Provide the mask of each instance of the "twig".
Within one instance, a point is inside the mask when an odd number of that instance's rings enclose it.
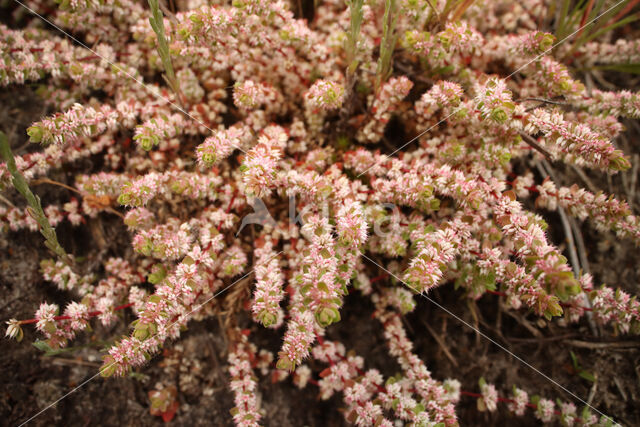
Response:
[[[585,183],[591,192],[595,193],[599,192],[597,188],[582,169],[579,167],[574,165],[570,165],[573,169]]]
[[[6,204],[11,207],[16,208],[16,207],[11,201],[7,199],[3,196],[0,193],[0,201],[4,202]]]
[[[613,379],[615,384],[619,391],[625,402],[628,401],[628,398],[617,376],[614,376]]]
[[[508,340],[519,343],[535,343],[555,341],[563,340],[569,338],[578,336],[579,334],[571,333],[569,334],[559,335],[547,337],[531,338],[507,337]]]
[[[31,185],[49,184],[59,186],[66,189],[74,192],[80,195],[81,197],[86,198],[88,195],[82,192],[77,189],[60,182],[51,180],[47,178],[42,178],[31,181]],[[104,210],[114,214],[124,219],[124,215],[111,207],[107,206],[104,206]]]
[[[575,347],[590,349],[596,349],[619,348],[635,348],[640,347],[640,341],[628,341],[606,342],[591,342],[576,340],[567,340],[566,343]]]
[[[558,212],[559,212],[567,240],[569,249],[569,253],[575,277],[579,277],[581,271],[580,264],[578,260],[574,238],[573,228],[571,226],[564,208],[558,205]],[[544,159],[542,162],[538,162],[537,166],[540,172],[545,177],[550,175],[553,181],[560,184],[551,167]],[[599,336],[598,329],[593,318],[592,312],[588,309],[586,315],[591,331],[595,336]],[[585,292],[583,295],[583,302],[587,308],[591,308],[591,303]],[[584,244],[580,233],[580,239],[584,253],[586,252],[584,249]]]
[[[464,2],[457,8],[452,17],[451,20],[453,22],[457,21],[464,13],[475,1],[476,0],[464,0]]]
[[[520,102],[535,101],[543,103],[551,104],[556,105],[568,105],[567,103],[556,101],[552,99],[539,98],[535,97],[529,97],[527,98],[523,98],[515,100],[515,102]]]
[[[423,324],[433,337],[441,348],[447,357],[454,366],[458,367],[457,361],[450,352],[444,341],[441,336],[436,333],[431,327],[428,322],[423,320]]]
[[[580,265],[572,230],[569,223],[567,215],[563,207],[558,206],[558,210],[565,234],[566,240],[568,244],[569,255],[575,276],[578,277],[580,273]],[[550,175],[551,167],[545,160],[536,164],[543,175]]]
[[[546,104],[556,105],[561,106],[567,106],[571,104],[569,104],[564,102],[556,101],[553,99],[538,98],[532,97],[528,97],[530,98],[524,98],[516,100],[514,101],[517,102],[538,101],[540,104],[528,108],[524,111],[531,111],[541,107]],[[560,98],[562,97],[558,97],[556,98]]]
[[[552,160],[552,158],[551,154],[538,144],[536,140],[528,134],[522,131],[518,131],[519,134],[527,144],[545,156],[548,160]]]
[[[162,12],[165,14],[172,24],[176,25],[179,23],[174,13],[168,8],[164,2],[165,1],[159,1],[159,6]]]
[[[599,70],[593,69],[592,69],[590,74],[592,74],[594,78],[598,81],[598,83],[606,88],[606,89],[614,91],[617,89],[615,85],[604,79],[602,75]]]
[[[426,78],[415,73],[415,72],[405,65],[401,63],[396,61],[395,63],[394,61],[394,67],[401,71],[405,74],[409,76],[417,81],[430,85],[433,85],[433,81]]]
[[[509,310],[505,310],[504,312],[518,322],[521,326],[525,327],[528,331],[538,339],[540,339],[543,337],[540,331],[532,326],[531,325],[527,320],[523,318],[519,315]]]
[[[100,367],[102,365],[99,363],[91,362],[82,360],[67,358],[54,357],[42,356],[41,359],[50,361],[54,364],[69,365],[69,364],[76,365],[96,367]]]
[[[41,179],[36,179],[31,181],[32,186],[33,185],[48,184],[59,186],[66,189],[74,192],[82,196],[84,194],[77,189],[60,182],[56,181],[46,178],[39,178]]]
[[[587,405],[592,405],[593,399],[594,398],[596,393],[597,387],[598,382],[596,381],[595,380],[590,390],[589,395],[587,401]]]
[[[632,164],[631,179],[629,193],[629,202],[634,203],[635,201],[635,195],[637,182],[638,166],[640,162],[640,157],[637,152],[633,154]]]
[[[571,226],[574,236],[577,248],[580,261],[580,265],[583,271],[590,274],[590,269],[588,260],[586,254],[586,249],[583,237],[581,232],[577,224],[577,222],[574,217],[569,217],[569,222]]]
[[[439,13],[436,8],[432,2],[432,0],[427,0],[427,3],[430,7],[434,13],[438,22],[437,21],[438,25],[440,21],[440,17]]]

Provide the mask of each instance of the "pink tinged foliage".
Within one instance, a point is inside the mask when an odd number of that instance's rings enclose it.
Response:
[[[382,137],[387,124],[391,118],[392,115],[400,109],[402,100],[406,97],[413,86],[413,82],[404,76],[389,79],[381,88],[379,92],[373,100],[371,108],[372,114],[371,118],[358,132],[356,137],[360,142],[367,143],[371,143],[378,142]]]
[[[59,145],[72,143],[83,137],[89,137],[97,135],[109,129],[114,129],[117,124],[117,115],[111,107],[104,105],[98,109],[91,107],[86,107],[79,104],[74,104],[72,108],[63,113],[47,118],[35,123],[30,127],[27,130],[31,142],[46,144],[54,143]]]
[[[385,306],[385,299],[374,300],[376,304],[375,317],[383,324],[384,334],[391,355],[396,358],[402,369],[406,378],[410,382],[416,393],[425,403],[422,407],[422,411],[426,410],[430,417],[437,422],[443,422],[447,425],[457,425],[457,420],[453,404],[450,399],[454,396],[450,395],[442,384],[431,377],[431,373],[425,366],[423,361],[412,352],[413,346],[412,342],[408,339],[406,331],[399,315]],[[415,411],[413,407],[407,409]]]
[[[640,243],[640,219],[631,213],[631,209],[627,203],[601,193],[594,194],[575,185],[568,187],[557,188],[555,184],[547,178],[539,185],[535,187],[538,191],[539,195],[536,201],[536,205],[554,210],[559,206],[568,210],[570,214],[579,219],[589,218],[600,231],[612,230],[620,237],[630,238]]]
[[[457,424],[454,406],[464,394],[456,380],[437,381],[417,355],[400,316],[415,309],[417,294],[454,279],[472,300],[490,291],[504,297],[509,308],[529,310],[548,319],[562,314],[576,322],[589,311],[596,322],[610,325],[619,333],[640,333],[640,308],[636,299],[622,290],[593,286],[589,274],[575,278],[567,261],[546,236],[546,223],[517,200],[535,197],[536,208],[563,209],[580,220],[588,218],[598,229],[640,242],[640,223],[626,202],[575,187],[558,187],[548,179],[539,184],[531,172],[515,178],[514,157],[521,165],[537,161],[525,132],[555,159],[612,173],[630,168],[630,161],[610,143],[624,130],[618,117],[640,117],[638,93],[587,90],[558,59],[570,50],[569,42],[549,52],[555,37],[531,29],[542,3],[515,4],[508,12],[487,1],[470,6],[463,22],[452,19],[432,33],[423,32],[431,6],[423,0],[400,2],[396,33],[404,35],[402,60],[394,62],[393,76],[373,94],[375,61],[378,54],[381,9],[367,3],[355,53],[358,64],[356,92],[345,99],[344,33],[349,27],[349,14],[344,2],[330,1],[317,5],[314,23],[296,18],[287,2],[255,0],[208,6],[184,5],[165,25],[182,94],[174,94],[161,83],[150,84],[147,92],[124,74],[160,82],[161,64],[153,50],[158,39],[148,22],[148,10],[129,0],[114,2],[70,1],[57,13],[57,23],[82,33],[98,55],[31,25],[17,31],[0,25],[0,86],[43,79],[42,96],[58,112],[35,123],[26,131],[31,141],[42,143],[42,150],[15,157],[18,168],[30,182],[61,166],[99,155],[105,171],[76,177],[74,186],[81,194],[44,208],[51,224],[94,224],[86,220],[124,208],[135,255],[131,262],[113,257],[102,263],[105,273],[83,275],[63,263],[45,259],[41,264],[43,277],[61,290],[77,292],[81,302],[70,302],[62,312],[56,304],[43,303],[31,321],[9,320],[6,335],[21,339],[20,324],[33,323],[52,348],[63,347],[94,320],[109,328],[119,320],[118,310],[131,307],[136,316],[131,334],[118,340],[105,357],[102,375],[124,375],[145,363],[189,323],[217,313],[212,297],[244,273],[256,273],[252,301],[242,300],[254,320],[273,329],[287,323],[273,378],[282,381],[292,370],[295,386],[318,385],[322,399],[341,392],[347,421],[362,426],[391,426],[388,416],[414,425]],[[339,320],[342,304],[351,289],[372,297],[389,349],[402,371],[388,380],[341,344],[322,339],[326,328]],[[238,331],[229,353],[229,372],[235,401],[234,422],[254,426],[261,420],[254,368],[268,374],[274,355],[253,345]],[[569,55],[574,67],[638,63],[638,41],[620,40],[613,42],[589,42]],[[239,217],[253,198],[261,198],[278,221],[265,225],[258,239],[233,235]],[[519,416],[530,406],[542,422],[555,421],[555,405],[515,388],[508,408]],[[40,228],[26,208],[0,203],[0,226],[3,231]],[[494,411],[501,400],[494,385],[480,381],[479,409]],[[302,228],[283,219],[285,211],[275,211],[289,196],[300,202]],[[391,152],[396,141],[429,130],[391,157],[356,145],[379,143]],[[361,255],[365,251],[383,261],[394,277],[374,274]],[[574,405],[558,402],[563,424],[578,423]],[[12,183],[7,167],[0,163],[0,188]],[[506,68],[519,72],[514,79],[485,74]],[[530,99],[564,97],[559,107]],[[388,139],[391,119],[401,131]],[[581,415],[584,425],[598,420],[587,412]],[[190,118],[172,109],[171,102],[184,107]],[[357,115],[343,117],[355,101]],[[317,361],[328,365],[316,376]],[[410,94],[415,84],[427,92]]]
[[[231,380],[229,387],[234,394],[235,407],[230,411],[237,426],[248,427],[254,427],[259,426],[259,422],[262,417],[259,405],[259,399],[257,396],[257,383],[252,366],[252,362],[255,358],[255,346],[250,344],[245,334],[238,330],[236,331],[240,341],[235,344],[235,349],[229,352],[228,360],[229,362],[229,373]]]
[[[363,360],[360,356],[345,355],[345,349],[341,344],[329,341],[324,341],[313,348],[313,357],[331,366],[320,373],[321,379],[318,383],[321,399],[329,399],[335,392],[342,392],[344,401],[348,405],[345,412],[346,419],[358,426],[368,426],[372,425],[391,426],[391,422],[384,417],[383,409],[378,401],[373,400],[376,393],[383,389],[381,385],[383,381],[382,375],[374,369],[363,372]]]
[[[542,398],[537,403],[537,408],[535,414],[538,419],[543,422],[550,422],[555,416],[555,406],[554,402],[548,399]]]
[[[109,354],[105,356],[101,372],[102,376],[124,375],[132,368],[144,364],[151,354],[157,352],[166,339],[179,337],[181,327],[185,325],[191,317],[197,314],[199,299],[215,291],[209,284],[212,280],[211,269],[224,245],[221,239],[222,234],[217,236],[221,237],[209,243],[204,250],[197,246],[193,246],[187,255],[175,269],[160,279],[155,293],[147,297],[143,304],[137,304],[140,318],[133,323],[134,331],[130,337],[125,337],[109,350]],[[235,260],[228,261],[233,264]]]
[[[436,34],[414,30],[406,32],[404,42],[407,47],[416,53],[427,58],[434,66],[443,65],[452,60],[455,55],[465,55],[472,54],[483,45],[484,39],[480,33],[463,21],[447,23],[445,29]]]
[[[596,89],[592,89],[591,96],[575,96],[571,101],[593,114],[598,114],[609,115],[633,118],[637,119],[640,118],[640,96],[636,93],[631,92],[627,90],[623,90],[618,92],[608,92]]]
[[[603,323],[610,323],[619,331],[623,333],[640,333],[640,305],[635,296],[631,297],[628,293],[620,289],[614,289],[604,286],[589,293],[589,297],[592,303],[594,316]]]
[[[119,203],[126,206],[137,207],[146,205],[156,194],[161,187],[161,180],[162,178],[160,174],[153,172],[139,178],[132,182],[125,182],[122,186],[120,196],[117,198]]]
[[[305,102],[312,108],[322,110],[331,110],[339,108],[342,105],[344,96],[344,88],[340,85],[327,80],[317,80],[305,95]]]
[[[487,43],[485,47],[487,56],[493,59],[502,59],[517,62],[533,59],[538,56],[548,51],[554,45],[555,37],[551,34],[538,31],[533,31],[518,35],[514,34],[502,35],[496,35],[488,38]]]
[[[459,219],[455,219],[444,227],[427,234],[424,238],[417,241],[417,256],[411,260],[408,268],[404,276],[404,280],[411,288],[417,292],[425,292],[439,284],[443,277],[444,271],[449,263],[454,260],[460,245],[470,237],[470,226]]]
[[[426,92],[422,95],[419,101],[417,101],[414,108],[417,114],[421,119],[431,117],[437,110],[446,108],[447,107],[457,107],[460,103],[464,92],[461,86],[457,83],[445,81],[440,81],[435,84]]]
[[[494,385],[486,383],[481,377],[480,382],[480,388],[481,398],[478,399],[478,409],[482,411],[489,410],[487,411],[494,412],[497,408],[498,400],[498,396],[497,391]]]
[[[332,229],[327,219],[314,215],[309,218],[307,223],[303,226],[301,232],[310,242],[307,248],[303,250],[303,274],[298,277],[301,286],[300,291],[306,300],[307,307],[314,312],[316,321],[320,327],[325,327],[340,320],[339,310],[342,298],[346,293],[346,284],[337,281],[338,269],[338,261],[336,254],[335,239],[331,236]]]
[[[245,132],[242,128],[234,127],[224,130],[220,130],[216,132],[211,136],[205,139],[203,143],[196,148],[196,154],[199,165],[205,168],[208,168],[228,157],[234,150],[238,148],[245,139]]]
[[[253,316],[255,320],[261,323],[266,327],[278,328],[283,322],[284,314],[280,306],[280,303],[284,296],[283,285],[284,279],[283,274],[279,265],[280,261],[273,249],[273,245],[271,241],[267,240],[262,247],[255,250],[254,254],[257,260],[255,270],[256,282],[252,310]]]
[[[534,109],[527,117],[527,125],[524,130],[531,133],[540,132],[545,136],[545,144],[555,147],[567,156],[568,160],[577,164],[612,172],[629,169],[630,163],[621,151],[614,148],[610,141],[598,135],[585,125],[568,122],[564,120],[563,115],[559,112],[549,112],[542,109]]]
[[[561,96],[573,97],[585,92],[585,86],[580,82],[572,78],[567,67],[549,56],[543,56],[528,67],[528,71],[531,72],[531,77],[539,87],[542,95],[550,97]]]
[[[294,309],[289,312],[290,318],[287,324],[287,330],[285,333],[282,348],[278,354],[279,358],[277,364],[277,368],[283,370],[294,371],[296,366],[300,364],[309,354],[309,350],[311,345],[315,339],[315,320],[312,312],[302,309]]]
[[[505,80],[499,79],[489,79],[485,85],[477,85],[475,88],[476,95],[474,102],[478,111],[483,119],[489,119],[495,123],[502,124],[511,119],[515,106],[512,100],[512,93],[507,89]]]
[[[282,156],[282,151],[286,143],[288,136],[284,129],[278,126],[272,126],[265,129],[262,135],[259,137],[257,145],[247,153],[246,157],[240,169],[243,174],[243,182],[247,195],[253,197],[261,197],[270,194],[272,186],[275,184],[277,176],[277,162]]]
[[[233,99],[235,106],[243,110],[250,111],[263,106],[270,110],[276,109],[277,105],[282,103],[282,95],[274,88],[267,84],[261,83],[257,83],[251,80],[247,80],[243,82],[239,82],[234,85]]]
[[[135,235],[132,243],[135,251],[146,256],[152,256],[158,259],[167,259],[174,260],[179,258],[187,252],[190,246],[191,238],[184,225],[180,225],[177,221],[172,221],[165,224],[156,226],[148,230],[142,230]]]
[[[364,244],[367,239],[367,224],[364,218],[364,212],[360,203],[348,200],[340,207],[336,215],[337,219],[336,228],[340,242],[345,245],[351,245],[358,247]]]
[[[518,416],[522,416],[526,409],[529,402],[529,397],[527,392],[523,390],[519,389],[514,386],[512,396],[513,402],[509,403],[508,407],[512,411]]]
[[[159,145],[161,141],[175,137],[179,134],[180,130],[184,125],[184,120],[181,114],[177,113],[169,116],[162,116],[153,118],[142,124],[136,127],[135,134],[133,138],[142,149],[146,151],[150,151],[155,146]]]

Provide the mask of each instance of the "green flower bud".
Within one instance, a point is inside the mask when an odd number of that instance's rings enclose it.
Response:
[[[139,340],[142,341],[149,337],[150,336],[149,331],[148,325],[138,323],[135,328],[133,334],[134,337]]]
[[[153,141],[151,138],[147,137],[144,137],[139,140],[141,148],[146,151],[150,151],[153,147]]]
[[[629,161],[623,154],[620,150],[616,150],[609,155],[610,169],[621,171],[625,171],[631,167],[631,165]]]
[[[39,126],[32,126],[27,129],[27,133],[30,139],[30,142],[36,143],[40,143],[42,140],[44,132],[43,131]]]
[[[277,316],[265,310],[258,315],[258,319],[265,327],[269,327],[275,324],[277,320]]]
[[[166,276],[167,271],[166,271],[165,267],[161,264],[155,264],[152,268],[152,272],[148,277],[148,281],[154,285],[160,283]]]
[[[116,371],[116,364],[114,360],[111,356],[108,356],[104,358],[103,365],[100,370],[100,375],[105,378],[106,378],[110,377],[114,375]]]
[[[117,200],[119,204],[124,205],[129,205],[132,200],[132,197],[130,193],[123,193],[119,195]]]
[[[330,307],[320,307],[315,313],[315,317],[318,324],[322,327],[326,327],[333,323],[340,321],[340,315],[338,310],[334,308]]]
[[[571,86],[567,80],[562,80],[564,81],[560,82],[559,87],[562,93],[563,92],[568,92]]]
[[[289,359],[286,355],[281,355],[276,365],[276,369],[286,370],[291,372],[295,370],[295,363],[290,360]]]
[[[490,115],[491,119],[501,124],[507,121],[509,117],[508,116],[504,111],[503,109],[499,108],[495,108],[491,111]]]
[[[542,53],[546,51],[551,48],[555,40],[555,37],[551,34],[538,33],[543,35],[539,45],[539,53]]]

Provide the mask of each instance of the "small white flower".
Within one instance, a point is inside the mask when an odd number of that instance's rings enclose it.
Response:
[[[8,326],[6,332],[5,337],[14,338],[19,342],[23,339],[23,333],[22,329],[18,320],[13,318],[6,322]]]

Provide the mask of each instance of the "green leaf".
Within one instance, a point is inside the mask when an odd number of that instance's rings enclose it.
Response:
[[[573,351],[570,351],[570,356],[572,360],[572,362],[574,369],[579,370],[580,368],[578,362],[577,357]]]
[[[593,67],[601,70],[607,70],[620,72],[625,73],[640,75],[640,63],[630,63],[628,64],[618,64],[604,65]]]
[[[26,181],[23,176],[18,170],[6,136],[3,132],[0,131],[0,154],[6,163],[7,169],[13,178],[12,183],[16,189],[26,200],[29,206],[27,210],[38,224],[41,233],[45,238],[45,245],[55,253],[61,261],[70,266],[73,266],[73,260],[65,251],[59,243],[55,231],[51,226],[42,208],[39,198],[32,193]]]
[[[587,371],[583,370],[579,372],[579,376],[586,380],[587,380],[593,383],[594,381],[595,383],[596,379],[594,375]]]
[[[397,41],[398,35],[395,29],[398,17],[397,9],[395,0],[385,0],[385,9],[383,19],[383,34],[379,49],[379,55],[376,72],[375,89],[376,93],[379,91],[380,87],[387,79],[391,74],[392,55]]]
[[[44,356],[49,357],[67,353],[71,353],[85,346],[68,347],[55,349],[51,347],[46,341],[36,340],[32,345],[42,352],[44,352]]]
[[[148,2],[152,15],[149,19],[150,24],[157,37],[157,51],[161,59],[165,72],[166,81],[174,92],[179,96],[180,91],[179,84],[174,72],[164,27],[163,15],[160,9],[158,0],[148,0]]]
[[[351,0],[346,3],[349,5],[351,21],[350,19],[350,26],[345,43],[346,63],[348,64],[347,75],[353,75],[355,72],[359,64],[356,59],[356,54],[358,38],[360,33],[360,29],[363,18],[363,8],[364,0]]]

